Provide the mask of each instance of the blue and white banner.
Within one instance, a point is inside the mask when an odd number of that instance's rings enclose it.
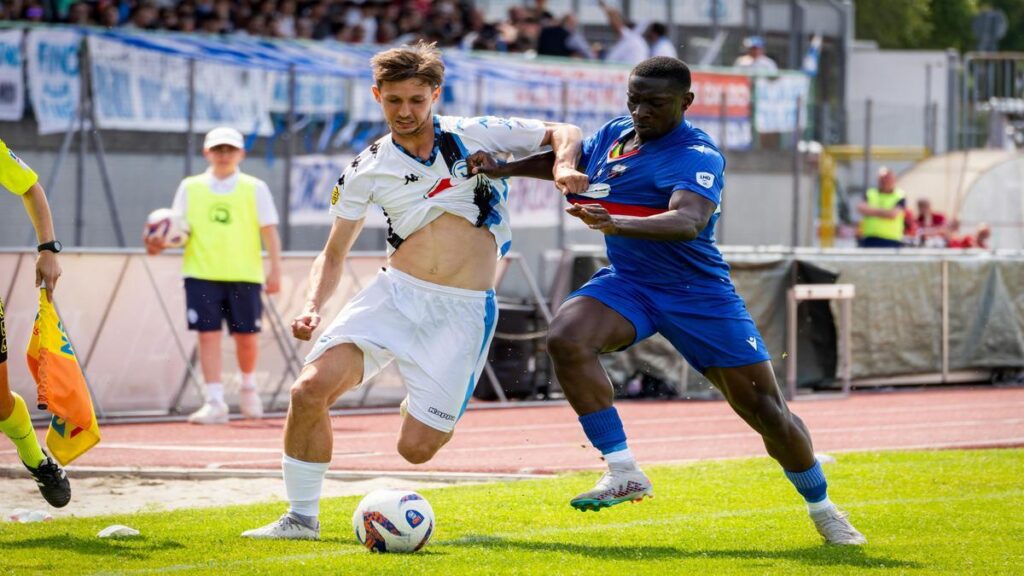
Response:
[[[805,126],[810,83],[808,76],[801,74],[792,74],[773,78],[758,77],[755,84],[755,127],[758,133],[779,133],[792,132],[797,125],[798,117],[801,126]],[[802,110],[798,110],[798,102],[803,102]]]
[[[294,161],[291,184],[290,221],[292,225],[331,225],[334,219],[329,212],[332,191],[340,174],[353,158],[354,154],[344,155],[312,155],[296,157]],[[524,178],[515,178],[510,181],[508,204],[511,220],[513,229],[557,226],[561,215],[562,196],[550,181]],[[364,226],[374,228],[386,228],[387,222],[382,210],[377,205],[370,205]]]
[[[24,90],[23,60],[21,46],[23,34],[21,30],[6,30],[0,32],[0,120],[9,121],[17,121],[22,118],[24,111]]]
[[[66,131],[71,125],[76,113],[80,96],[80,79],[79,62],[81,34],[75,30],[35,28],[29,31],[26,44],[28,77],[31,101],[38,124],[39,134],[52,134]]]
[[[188,125],[188,60],[176,54],[135,47],[118,39],[90,35],[89,42],[92,82],[97,123],[101,128],[166,132],[185,132]],[[272,134],[272,126],[269,115],[270,87],[265,71],[220,63],[202,62],[195,65],[195,100],[194,131],[204,132],[221,125],[233,126],[244,133]]]

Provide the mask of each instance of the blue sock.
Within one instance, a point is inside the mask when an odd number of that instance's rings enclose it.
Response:
[[[588,439],[603,455],[627,449],[626,435],[621,421],[615,407],[611,407],[600,411],[580,416],[579,420]]]
[[[802,472],[796,472],[784,471],[787,477],[808,503],[815,503],[823,501],[827,496],[827,484],[825,476],[819,462],[815,461],[815,464],[810,468]]]

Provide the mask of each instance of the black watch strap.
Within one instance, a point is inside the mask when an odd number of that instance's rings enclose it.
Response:
[[[60,253],[63,247],[59,241],[55,240],[48,242],[44,243],[37,246],[37,252],[50,251],[56,253]]]

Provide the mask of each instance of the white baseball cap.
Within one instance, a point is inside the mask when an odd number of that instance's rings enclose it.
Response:
[[[241,133],[234,128],[221,126],[213,129],[206,134],[203,147],[205,151],[219,145],[228,145],[240,149],[244,149],[244,139]]]

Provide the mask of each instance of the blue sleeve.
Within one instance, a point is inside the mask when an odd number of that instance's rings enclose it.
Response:
[[[686,190],[701,195],[717,205],[721,203],[721,196],[724,185],[724,159],[716,150],[708,149],[701,151],[686,148],[681,158],[674,159],[662,167],[657,178],[658,188],[673,193],[679,190]]]
[[[598,141],[603,131],[599,131],[586,138],[582,143],[582,153],[577,167],[581,172],[586,172],[589,163],[594,151],[598,146]]]

